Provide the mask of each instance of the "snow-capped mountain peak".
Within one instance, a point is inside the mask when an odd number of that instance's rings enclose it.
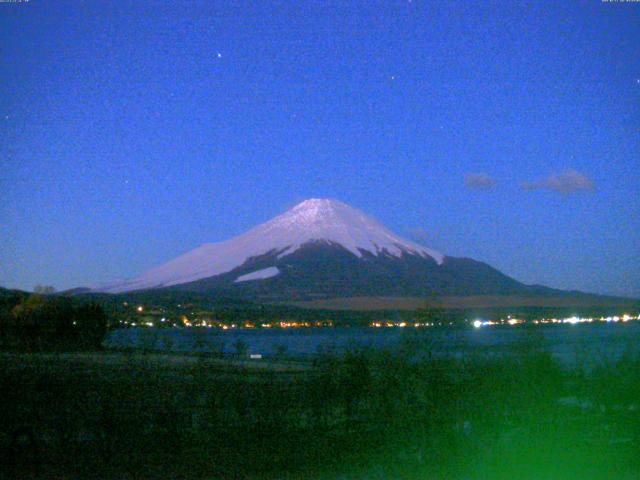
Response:
[[[444,259],[442,254],[400,237],[391,232],[374,219],[357,209],[337,200],[313,198],[303,201],[284,213],[230,240],[214,243],[205,244],[133,279],[104,286],[99,290],[113,292],[152,288],[181,284],[226,273],[242,265],[249,258],[275,252],[280,257],[293,253],[303,245],[312,242],[325,242],[339,245],[360,258],[365,251],[377,256],[383,253],[399,257],[404,253],[433,258],[440,265]]]
[[[439,253],[395,235],[374,219],[357,209],[337,200],[312,198],[301,202],[288,211],[257,227],[246,234],[266,235],[278,238],[278,248],[286,248],[285,253],[290,253],[308,241],[326,241],[339,244],[357,256],[362,256],[361,249],[377,255],[385,249],[390,255],[400,256],[403,251],[416,254],[431,256],[440,264],[443,256]]]

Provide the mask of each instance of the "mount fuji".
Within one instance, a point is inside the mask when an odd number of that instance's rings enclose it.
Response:
[[[405,296],[421,296],[437,294],[461,295],[543,293],[554,291],[545,287],[524,285],[484,263],[470,259],[451,257],[398,236],[358,209],[333,199],[308,199],[280,215],[238,236],[225,241],[205,244],[134,278],[97,287],[92,290],[111,293],[168,288],[264,299],[319,298],[366,295]]]

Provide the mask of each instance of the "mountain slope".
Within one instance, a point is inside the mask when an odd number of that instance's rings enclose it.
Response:
[[[544,287],[524,285],[484,263],[470,259],[450,257],[396,235],[362,212],[337,200],[311,199],[298,204],[290,210],[234,238],[223,242],[206,244],[130,280],[103,286],[99,291],[112,292],[165,288],[208,293],[232,297],[272,300],[306,299],[359,296],[399,296],[524,294],[545,295],[556,291]]]
[[[358,258],[340,245],[317,241],[308,243],[289,255],[279,257],[275,252],[252,258],[240,267],[224,274],[172,287],[178,289],[203,292],[216,292],[222,295],[271,300],[324,298],[358,296],[410,296],[423,297],[435,294],[442,295],[525,294],[545,294],[554,290],[543,287],[529,287],[505,275],[484,263],[468,259],[444,256],[441,265],[430,257],[407,253],[397,257],[390,255],[374,255],[366,252]],[[277,270],[277,274],[256,280],[236,281],[255,272],[263,272],[269,269]]]
[[[405,251],[424,257],[429,257],[438,263],[443,262],[442,254],[395,235],[372,218],[360,211],[336,200],[320,199],[309,199],[271,220],[227,241],[203,245],[133,279],[102,286],[96,289],[107,292],[116,292],[163,287],[185,283],[222,274],[240,266],[250,258],[266,254],[275,254],[279,257],[291,254],[307,243],[317,241],[339,244],[356,257],[362,257],[365,252],[375,255],[386,254],[398,257]]]

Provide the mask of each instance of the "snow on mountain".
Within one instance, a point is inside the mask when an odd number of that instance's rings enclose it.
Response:
[[[280,270],[276,267],[267,267],[267,268],[259,270],[243,275],[239,276],[233,283],[238,283],[253,280],[264,279],[273,277],[279,274]]]
[[[399,258],[403,252],[432,258],[440,265],[444,259],[442,254],[396,235],[376,221],[359,210],[339,201],[330,199],[308,199],[282,214],[238,236],[223,242],[205,244],[180,256],[133,279],[102,286],[96,290],[108,292],[118,292],[182,284],[228,272],[241,265],[250,257],[259,256],[270,252],[277,253],[279,258],[295,251],[307,242],[322,241],[340,245],[358,257],[362,257],[362,251],[367,251],[376,256],[385,253]],[[240,276],[237,281],[256,279],[261,277],[246,278],[258,272]],[[278,274],[275,270],[264,269],[273,276]]]

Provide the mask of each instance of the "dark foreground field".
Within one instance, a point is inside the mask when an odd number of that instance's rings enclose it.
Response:
[[[123,353],[65,354],[0,354],[0,447],[3,478],[165,478],[204,479],[208,478],[481,479],[640,479],[640,360],[629,354],[620,361],[587,371],[579,367],[563,368],[544,352],[544,347],[534,340],[519,345],[514,352],[500,357],[436,358],[413,362],[411,340],[395,353],[359,351],[337,357],[329,353],[310,363],[267,363],[197,357]]]

